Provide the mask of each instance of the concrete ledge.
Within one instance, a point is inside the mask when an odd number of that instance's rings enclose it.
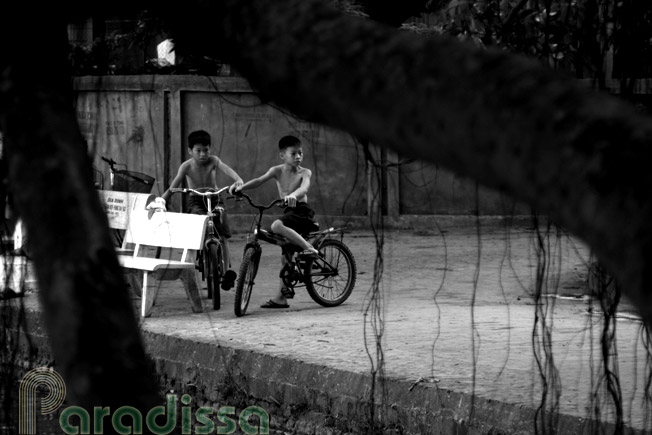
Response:
[[[334,435],[354,433],[399,434],[534,434],[535,409],[438,388],[436,383],[392,379],[374,383],[371,374],[339,370],[290,358],[227,346],[223,343],[205,343],[148,331],[145,323],[143,335],[147,350],[155,366],[161,385],[161,393],[190,394],[195,406],[233,406],[239,409],[249,406],[260,406],[269,412],[272,427],[295,434],[330,434]],[[9,320],[20,365],[29,368],[53,364],[39,309],[27,307],[22,314],[20,303],[12,301],[2,307],[2,317]],[[591,434],[598,427],[606,433],[615,430],[611,425],[560,414],[557,434]],[[371,409],[376,416],[383,415],[382,426],[370,426]],[[370,403],[371,391],[375,386],[374,403]]]
[[[370,428],[370,392],[373,384],[371,375],[349,372],[255,352],[183,340],[145,331],[145,338],[149,352],[156,363],[157,370],[167,381],[167,388],[176,392],[190,394],[204,406],[219,407],[236,402],[244,406],[261,406],[270,414],[272,426],[302,434],[315,433],[322,434],[367,433]],[[423,383],[418,384],[399,380],[387,380],[384,384],[384,402],[380,383],[376,383],[375,416],[383,415],[382,426],[373,428],[372,433],[433,434],[475,433],[480,434],[532,434],[535,410],[498,401],[473,398],[467,394],[438,389],[435,384]],[[561,434],[591,433],[583,420],[561,416]]]

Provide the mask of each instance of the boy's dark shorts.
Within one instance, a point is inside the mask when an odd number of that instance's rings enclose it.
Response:
[[[309,233],[318,229],[313,219],[315,212],[304,202],[298,202],[295,207],[286,207],[284,210],[284,214],[279,219],[285,226],[294,230],[303,235]]]
[[[217,232],[225,239],[231,238],[232,234],[228,222],[228,217],[225,209],[219,215],[216,210],[216,216],[213,217],[213,221]],[[188,202],[189,212],[193,214],[203,215],[207,215],[207,206],[205,198],[197,195],[190,195]],[[218,203],[218,205],[223,205],[223,203]]]

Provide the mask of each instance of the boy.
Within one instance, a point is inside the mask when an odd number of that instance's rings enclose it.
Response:
[[[202,129],[190,133],[188,137],[188,147],[191,158],[181,164],[176,176],[170,184],[170,188],[177,188],[185,180],[188,188],[199,190],[203,188],[217,188],[216,174],[218,169],[234,180],[230,190],[242,186],[243,182],[241,178],[235,171],[216,156],[210,154],[211,140],[210,134]],[[228,269],[222,281],[222,289],[227,290],[232,288],[237,274],[231,269],[231,265],[228,240],[231,236],[225,210],[220,216],[215,216],[214,221],[216,230],[224,239],[224,251]],[[207,215],[207,206],[204,197],[190,193],[189,202],[190,213],[203,215]],[[162,195],[165,204],[172,193],[169,189]]]
[[[231,190],[236,192],[255,188],[272,179],[276,181],[279,194],[284,200],[287,205],[283,216],[273,222],[271,226],[272,231],[285,237],[295,244],[303,249],[302,255],[317,255],[318,251],[299,234],[314,230],[314,212],[307,204],[307,195],[312,174],[309,169],[300,166],[303,159],[303,152],[300,140],[293,136],[285,136],[279,140],[280,157],[283,163],[272,167],[263,175],[238,186],[234,186]],[[282,281],[277,295],[261,306],[263,308],[288,308],[287,299],[294,296],[292,290],[286,288]]]

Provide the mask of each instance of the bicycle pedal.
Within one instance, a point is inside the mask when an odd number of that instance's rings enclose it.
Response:
[[[295,292],[293,288],[287,287],[282,287],[281,290],[282,295],[287,299],[291,299],[294,298],[295,294]]]

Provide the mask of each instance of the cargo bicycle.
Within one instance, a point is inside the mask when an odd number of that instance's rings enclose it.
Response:
[[[357,267],[355,259],[350,249],[343,241],[343,230],[334,228],[319,231],[317,230],[302,235],[320,252],[317,256],[301,256],[302,248],[294,244],[284,237],[261,228],[264,213],[273,207],[282,205],[284,200],[278,199],[267,205],[256,204],[246,193],[238,192],[235,197],[243,198],[258,211],[254,218],[246,243],[236,285],[234,308],[235,315],[239,317],[246,313],[255,282],[262,253],[261,241],[281,247],[284,263],[280,275],[289,297],[293,297],[295,288],[304,286],[312,299],[317,303],[326,307],[338,306],[347,300],[351,294],[356,282]]]
[[[109,165],[110,187],[112,191],[120,191],[136,193],[151,193],[155,180],[153,177],[142,173],[128,170],[126,164],[119,163],[110,158],[103,156],[101,158],[105,163]],[[95,184],[98,188],[103,189],[103,177]],[[118,167],[124,167],[124,169],[118,169]]]
[[[109,167],[109,176],[110,190],[122,192],[150,194],[153,188],[155,178],[143,173],[128,170],[127,165],[123,163],[118,163],[109,157],[101,156],[101,158]],[[114,244],[118,247],[122,245],[124,236],[124,230],[116,229],[112,231],[113,234]],[[94,182],[96,188],[101,190],[104,189],[104,179],[102,173],[94,168],[96,178]]]

